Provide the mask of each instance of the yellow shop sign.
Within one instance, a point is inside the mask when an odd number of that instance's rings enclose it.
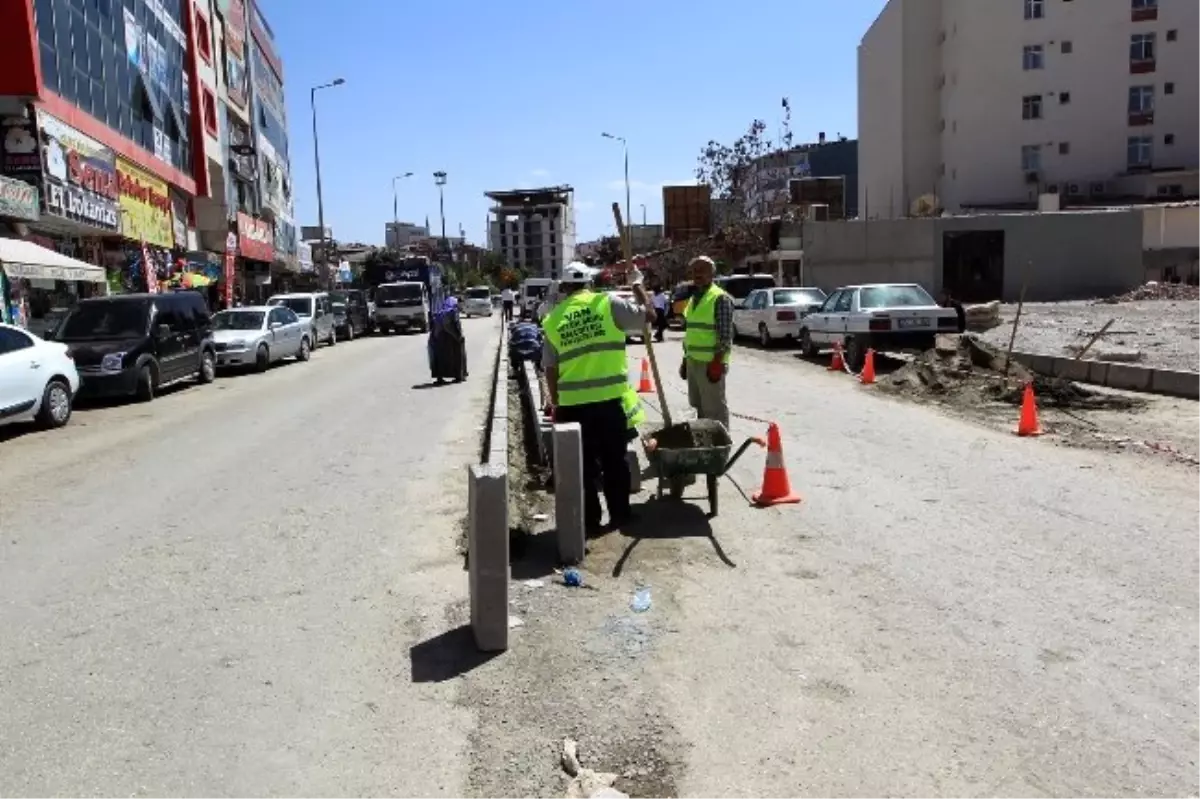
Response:
[[[123,237],[169,249],[175,245],[172,205],[167,183],[119,157],[116,162],[121,213],[121,229]]]

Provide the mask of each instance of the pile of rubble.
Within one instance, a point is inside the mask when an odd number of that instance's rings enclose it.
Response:
[[[1145,401],[1127,396],[1089,390],[1071,381],[1036,375],[1015,360],[1005,369],[1006,355],[971,335],[940,335],[935,348],[922,353],[894,372],[881,378],[878,383],[885,390],[915,398],[925,398],[949,404],[974,407],[985,401],[1020,405],[1024,385],[1032,382],[1040,405],[1059,408],[1093,410],[1126,410],[1138,407]]]
[[[1124,302],[1130,302],[1151,300],[1190,301],[1200,300],[1200,286],[1181,283],[1169,283],[1150,281],[1144,285],[1120,295],[1099,300],[1095,304],[1116,304]]]

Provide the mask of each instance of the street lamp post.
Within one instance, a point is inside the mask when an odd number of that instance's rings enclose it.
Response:
[[[396,239],[398,245],[399,240],[398,225],[398,204],[397,181],[413,176],[413,172],[407,172],[401,175],[392,177],[393,197],[393,233]]]
[[[646,209],[646,205],[644,204],[640,204],[642,212],[642,226],[646,228],[647,222]]]
[[[444,187],[447,181],[447,172],[440,170],[433,173],[435,179],[435,183],[439,190],[439,206],[441,237],[441,249],[444,254],[449,254],[449,249],[446,235],[444,205]]]
[[[622,145],[624,158],[624,178],[626,199],[625,206],[625,216],[624,223],[627,230],[619,232],[627,235],[631,220],[630,216],[631,212],[629,170],[628,145],[627,141],[624,137],[605,132],[602,132],[602,137],[619,141]],[[628,244],[631,249],[632,246],[631,239]]]
[[[319,148],[318,122],[315,101],[317,91],[323,89],[339,86],[345,83],[344,78],[337,78],[331,82],[313,87],[310,91],[310,102],[312,114],[312,121],[318,209],[318,224],[320,232],[320,240],[321,258],[327,273],[328,267],[327,239],[323,213],[323,200]]]

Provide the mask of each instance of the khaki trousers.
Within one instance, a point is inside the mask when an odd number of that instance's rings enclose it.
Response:
[[[726,396],[726,386],[728,371],[728,365],[720,380],[715,383],[709,381],[707,374],[707,362],[688,359],[687,366],[688,398],[690,406],[696,410],[699,418],[710,419],[721,422],[728,430],[729,426],[729,411]]]

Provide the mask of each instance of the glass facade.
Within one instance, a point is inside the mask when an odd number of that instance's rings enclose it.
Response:
[[[255,90],[254,92],[255,120],[257,131],[267,139],[281,159],[287,162],[289,155],[283,85],[276,76],[256,41],[251,48],[252,56],[252,71]]]
[[[192,175],[192,156],[190,142],[190,88],[186,69],[187,41],[182,19],[181,0],[34,0],[44,85],[185,174]]]

